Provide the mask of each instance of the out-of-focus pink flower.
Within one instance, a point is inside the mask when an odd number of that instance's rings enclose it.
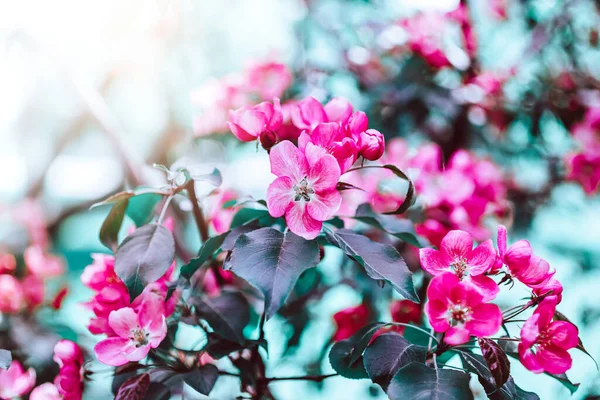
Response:
[[[84,285],[95,291],[100,291],[107,286],[121,282],[114,270],[114,256],[98,253],[94,254],[92,254],[93,262],[85,268],[81,275],[81,280]]]
[[[208,198],[210,202],[208,210],[208,219],[217,234],[221,234],[229,230],[231,222],[237,210],[235,207],[223,208],[224,205],[229,202],[235,200],[239,197],[237,192],[231,189],[218,189],[215,193]]]
[[[435,276],[449,272],[453,274],[461,281],[468,285],[472,285],[481,295],[484,302],[493,299],[499,291],[498,285],[490,278],[484,275],[495,264],[496,254],[490,239],[473,248],[473,237],[466,231],[452,230],[442,239],[440,250],[428,248],[420,249],[420,259],[422,268]]]
[[[117,336],[107,338],[96,345],[94,349],[97,359],[107,365],[116,366],[123,365],[131,361],[138,361],[146,357],[151,348],[156,348],[166,336],[167,329],[165,317],[161,312],[165,306],[159,302],[145,303],[137,313],[131,308],[126,307],[112,312],[109,317],[109,324]]]
[[[68,287],[64,287],[60,289],[52,300],[50,304],[51,307],[56,310],[59,310],[61,307],[64,299],[68,293]]]
[[[281,97],[285,91],[290,85],[292,81],[292,72],[283,64],[271,61],[262,63],[256,63],[250,66],[247,71],[247,89],[258,94],[263,99],[269,99],[275,97]]]
[[[23,396],[31,390],[35,384],[36,378],[36,373],[34,369],[30,367],[26,372],[20,362],[15,359],[8,370],[0,370],[0,399],[11,399]]]
[[[405,323],[413,323],[418,325],[421,322],[422,312],[420,305],[413,302],[409,300],[398,300],[393,302],[390,308],[391,315],[392,321],[396,322]],[[392,326],[391,329],[399,333],[403,333],[406,327],[402,326]]]
[[[13,209],[13,214],[15,219],[24,225],[27,229],[32,245],[41,247],[42,248],[47,248],[49,242],[44,213],[39,201],[29,198],[22,200],[19,205]]]
[[[521,330],[521,342],[518,347],[520,359],[525,367],[535,373],[547,372],[553,374],[560,374],[569,370],[572,364],[572,360],[567,350],[576,347],[578,343],[578,329],[572,324],[565,321],[552,321],[555,313],[556,299],[552,297],[543,300],[532,315],[524,324]]]
[[[3,253],[1,254],[0,255],[0,274],[12,274],[16,268],[16,261],[15,256],[9,253]]]
[[[477,42],[474,30],[471,21],[469,9],[465,3],[461,3],[457,8],[448,14],[449,17],[452,18],[459,23],[463,39],[463,45],[467,54],[471,60],[476,57],[477,46]]]
[[[425,306],[425,311],[429,318],[430,324],[436,332],[445,332],[444,340],[449,344],[455,345],[466,343],[472,335],[479,337],[494,335],[499,329],[502,322],[502,313],[497,305],[485,303],[480,293],[471,286],[463,283],[455,274],[445,273],[432,279],[427,291],[428,302]]]
[[[63,400],[62,395],[58,392],[58,388],[54,384],[50,382],[46,382],[35,388],[33,390],[30,395],[30,400]]]
[[[355,334],[359,329],[366,325],[369,319],[369,311],[365,304],[361,304],[361,305],[344,309],[334,314],[333,318],[336,325],[336,330],[332,339],[337,342],[348,338]]]
[[[328,154],[323,154],[316,157],[307,156],[289,141],[284,141],[274,146],[269,155],[272,173],[278,178],[270,184],[267,190],[267,203],[270,214],[275,217],[285,216],[288,226],[292,232],[307,239],[314,239],[320,232],[322,225],[322,221],[332,218],[339,208],[341,203],[341,197],[336,187],[340,177],[340,170],[336,159]]]
[[[586,194],[590,195],[596,193],[600,184],[600,155],[584,153],[577,154],[572,154],[568,155],[565,161],[567,172],[566,179],[577,182],[581,185]]]
[[[210,296],[217,296],[221,293],[221,288],[226,285],[234,283],[234,274],[230,271],[223,270],[220,266],[219,268],[213,268],[207,269],[204,275],[202,283],[202,288],[203,292]]]
[[[359,155],[363,156],[365,159],[373,161],[379,159],[383,155],[385,148],[385,141],[383,135],[379,131],[372,129],[368,129],[360,134],[359,149]]]
[[[0,312],[8,314],[13,314],[17,313],[23,309],[25,302],[22,285],[13,275],[3,274],[0,277]]]
[[[46,253],[44,249],[39,246],[30,246],[25,250],[24,255],[25,263],[28,269],[32,274],[42,278],[48,278],[60,276],[64,273],[63,261],[60,257]]]
[[[275,98],[273,103],[268,102],[264,102],[252,107],[242,107],[234,111],[230,111],[230,118],[228,125],[233,134],[240,140],[247,142],[256,140],[265,132],[269,131],[274,132],[281,126],[283,119],[279,99]]]
[[[507,19],[507,12],[508,0],[491,0],[490,3],[490,10],[492,14],[495,18],[499,20],[503,20]]]
[[[54,383],[59,394],[66,400],[81,400],[84,386],[83,384],[84,372],[83,368],[84,362],[83,355],[78,345],[71,341],[67,340],[61,340],[54,346],[54,360],[60,367],[59,373],[56,377]]]
[[[40,277],[33,275],[28,275],[22,280],[21,285],[23,293],[24,298],[28,309],[32,310],[38,306],[43,303],[45,296],[45,288],[44,281]]]
[[[443,49],[443,27],[447,24],[444,16],[434,13],[423,13],[404,20],[400,21],[400,26],[404,28],[408,35],[408,46],[411,51],[419,55],[434,68],[442,68],[451,65]]]

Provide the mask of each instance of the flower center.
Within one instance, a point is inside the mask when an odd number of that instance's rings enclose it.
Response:
[[[468,306],[464,306],[459,303],[457,304],[452,304],[448,309],[448,318],[449,322],[452,327],[462,324],[466,323],[470,318],[471,310]]]
[[[300,182],[293,186],[295,193],[294,201],[298,201],[303,200],[309,202],[311,199],[310,195],[315,193],[313,189],[309,186],[306,175]]]
[[[461,280],[465,277],[469,275],[469,266],[465,260],[461,258],[462,259],[455,260],[450,266],[450,268],[455,275]]]
[[[130,340],[135,342],[136,344],[135,343],[136,348],[143,346],[148,344],[148,341],[149,333],[142,329],[133,329],[130,331],[131,335],[129,338]]]

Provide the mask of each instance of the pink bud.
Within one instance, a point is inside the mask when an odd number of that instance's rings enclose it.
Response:
[[[382,156],[385,149],[385,141],[383,135],[378,131],[373,129],[369,129],[365,131],[360,133],[359,140],[359,154],[363,156],[365,159],[373,161],[378,159]]]

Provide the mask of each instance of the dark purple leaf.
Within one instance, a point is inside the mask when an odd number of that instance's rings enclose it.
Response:
[[[388,387],[387,394],[391,400],[423,399],[434,400],[473,400],[473,394],[470,389],[469,385],[470,375],[460,371],[440,368],[435,369],[427,367],[424,363],[414,362],[400,369],[392,379]]]
[[[114,400],[141,400],[145,398],[147,392],[150,385],[150,375],[146,373],[140,375],[132,377],[123,383],[120,388]]]
[[[126,284],[132,299],[141,293],[146,285],[159,279],[166,271],[174,259],[175,247],[173,236],[168,229],[161,225],[151,224],[140,228],[123,240],[116,253],[115,260],[115,271],[121,280]]]
[[[272,228],[262,228],[246,234],[241,234],[236,242],[229,258],[223,267],[232,271],[262,292],[265,298],[265,311],[267,319],[271,318],[284,303],[302,272],[317,265],[320,259],[318,244],[314,241],[308,241],[289,231],[284,233]]]
[[[329,242],[357,261],[363,266],[370,277],[377,280],[384,280],[389,281],[396,291],[406,298],[415,302],[419,302],[413,285],[412,274],[408,268],[404,260],[393,246],[372,241],[368,237],[359,234],[347,229],[337,229],[339,230],[327,232],[327,238]]]
[[[488,366],[498,388],[502,387],[510,377],[510,363],[506,354],[497,343],[492,340],[485,338],[479,338],[478,342],[485,360]]]
[[[394,332],[390,332],[379,336],[368,346],[363,355],[365,369],[373,382],[378,384],[385,390],[394,375],[403,367],[413,362],[418,362],[425,363],[426,359],[427,348],[410,343],[399,334]]]
[[[214,386],[219,376],[219,372],[216,366],[209,364],[207,365],[201,366],[194,370],[187,372],[183,375],[183,381],[190,386],[195,390],[200,393],[207,396],[210,392]]]
[[[386,324],[378,322],[364,326],[349,338],[335,343],[330,351],[329,356],[330,363],[336,372],[345,377],[353,379],[367,378],[368,376],[363,365],[363,353],[374,335],[379,329]]]
[[[200,318],[206,320],[214,331],[226,339],[240,343],[244,342],[243,330],[250,320],[250,314],[249,305],[246,299],[241,293],[223,292],[219,297],[204,297],[206,298],[194,297],[189,302],[194,305],[196,314]]]
[[[357,190],[364,191],[363,189],[351,184],[344,182],[339,181],[336,187],[336,189],[339,191],[349,190],[353,189]]]
[[[396,237],[401,240],[419,248],[424,246],[424,243],[418,238],[414,228],[413,222],[407,219],[402,219],[395,216],[375,213],[369,203],[366,203],[359,206],[356,211],[354,219],[361,221]]]

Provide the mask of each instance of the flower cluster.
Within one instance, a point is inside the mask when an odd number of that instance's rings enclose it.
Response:
[[[442,239],[450,230],[457,229],[467,231],[477,240],[485,240],[491,236],[485,223],[486,219],[493,216],[502,217],[508,208],[506,182],[502,172],[492,161],[479,158],[465,150],[458,150],[447,163],[443,163],[441,149],[436,144],[425,144],[412,153],[403,139],[393,139],[389,144],[382,161],[390,164],[397,165],[412,177],[418,194],[417,204],[423,206],[424,220],[416,225],[417,232],[426,238],[434,245],[439,246]],[[360,203],[370,202],[376,212],[385,212],[396,209],[404,200],[404,192],[397,187],[397,178],[389,171],[379,169],[365,170],[361,175],[354,174],[348,181],[364,191],[347,191],[343,193],[343,210],[352,213]]]
[[[459,345],[467,342],[471,336],[482,337],[496,334],[502,323],[506,323],[526,309],[537,305],[536,310],[523,326],[519,346],[519,354],[524,365],[534,372],[564,373],[571,367],[571,359],[566,350],[578,346],[578,329],[570,322],[554,320],[556,306],[562,299],[562,285],[554,277],[547,262],[534,254],[528,241],[521,240],[507,247],[506,229],[500,225],[498,232],[498,250],[494,249],[490,239],[473,248],[473,238],[468,232],[453,230],[442,239],[439,250],[428,248],[420,250],[421,267],[434,276],[427,290],[428,301],[424,309],[435,332],[444,332],[444,341],[451,345]],[[498,306],[489,302],[495,298],[500,289],[499,285],[515,279],[532,289],[531,299],[527,304],[502,312]],[[502,276],[497,283],[491,276]]]
[[[34,369],[30,368],[25,371],[20,361],[14,360],[8,370],[5,371],[0,369],[0,399],[11,399],[23,396],[31,390],[35,384],[36,378],[36,373]]]
[[[260,140],[262,144],[269,152],[271,172],[278,177],[269,187],[267,193],[267,203],[270,214],[275,217],[284,216],[291,231],[307,239],[314,239],[321,230],[322,222],[333,217],[340,207],[342,197],[336,188],[340,178],[361,157],[367,160],[378,160],[383,154],[385,145],[382,133],[368,127],[368,118],[364,112],[354,111],[352,106],[346,99],[334,98],[324,106],[316,99],[308,97],[288,107],[289,120],[284,117],[278,98],[272,103],[265,102],[253,107],[244,107],[231,113],[230,129],[242,141]],[[283,134],[281,128],[291,122],[291,127],[283,128]]]
[[[174,268],[174,263],[161,279],[147,286],[141,294],[131,302],[127,288],[114,272],[114,256],[95,254],[93,263],[86,267],[81,277],[82,281],[86,286],[95,291],[95,296],[85,305],[95,314],[87,328],[94,334],[105,334],[109,337],[97,344],[94,350],[99,360],[109,365],[121,365],[131,361],[138,361],[144,358],[150,349],[158,346],[166,334],[166,325],[165,318],[173,313],[179,295],[175,292],[167,299],[167,290]]]
[[[212,80],[191,94],[192,104],[202,109],[202,115],[194,120],[194,131],[197,136],[203,136],[213,133],[226,132],[228,128],[229,110],[251,106],[265,100],[271,100],[275,97],[281,97],[292,81],[292,74],[284,64],[269,61],[254,64],[241,73],[229,75],[219,80]]]
[[[600,184],[600,108],[590,108],[587,112],[583,121],[573,128],[573,135],[581,150],[575,153],[571,153],[566,156],[565,161],[567,172],[567,179],[579,183],[587,195],[596,193]]]

